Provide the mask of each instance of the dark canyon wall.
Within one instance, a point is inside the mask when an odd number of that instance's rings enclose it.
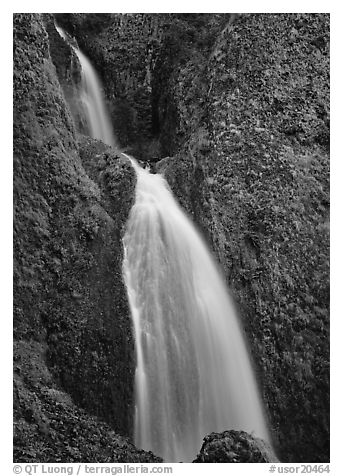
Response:
[[[170,116],[175,133],[170,145],[172,158],[163,160],[161,166],[172,188],[206,236],[224,269],[228,283],[238,304],[250,344],[276,445],[281,460],[296,461],[326,461],[329,457],[329,93],[329,17],[324,15],[243,15],[238,17],[218,35],[210,53],[203,58],[192,55],[169,82],[169,93],[178,110]]]
[[[153,159],[166,157],[157,166],[164,172],[175,194],[203,232],[224,269],[227,281],[237,302],[252,351],[277,450],[281,459],[291,461],[327,461],[329,455],[329,178],[329,16],[318,14],[266,14],[232,15],[203,14],[127,15],[110,14],[95,26],[91,15],[62,15],[58,18],[77,39],[101,73],[112,112],[114,127],[124,146],[130,143],[139,157]],[[134,144],[133,117],[145,138],[145,150]],[[129,125],[123,126],[131,136],[126,139],[115,124],[123,124],[130,116]],[[128,107],[117,108],[118,102]]]
[[[318,14],[259,14],[241,15],[219,14],[58,14],[55,18],[77,41],[101,75],[118,142],[125,150],[141,159],[157,162],[174,192],[206,238],[220,262],[240,312],[249,341],[278,455],[282,461],[329,461],[329,16]],[[59,414],[73,415],[94,431],[94,421],[80,407],[106,421],[118,433],[129,435],[132,429],[133,344],[121,274],[122,251],[120,238],[132,203],[135,180],[129,164],[103,145],[77,134],[75,130],[84,131],[73,110],[79,73],[70,50],[54,32],[51,16],[15,15],[15,23],[15,277],[15,354],[18,449],[30,431],[40,436],[43,460],[46,437],[60,438]],[[130,448],[128,458],[150,458]],[[62,454],[73,454],[65,445]]]
[[[135,176],[129,163],[102,144],[77,135],[50,56],[48,37],[40,15],[16,14],[14,20],[14,302],[14,457],[16,461],[156,461],[152,455],[136,449],[127,439],[117,435],[130,435],[132,431],[132,401],[134,366],[133,342],[127,301],[121,270],[123,253],[121,239],[128,214],[134,199]]]

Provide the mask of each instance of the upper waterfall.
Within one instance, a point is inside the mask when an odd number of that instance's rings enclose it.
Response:
[[[83,108],[85,114],[91,137],[98,139],[113,147],[117,146],[115,138],[112,129],[111,121],[108,113],[102,91],[101,83],[96,72],[88,58],[84,55],[78,47],[69,40],[68,36],[61,27],[55,24],[56,29],[64,40],[67,41],[77,56],[81,66],[81,100]]]

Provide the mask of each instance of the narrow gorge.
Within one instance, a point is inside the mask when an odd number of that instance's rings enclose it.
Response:
[[[160,462],[268,462],[329,462],[329,15],[322,14],[14,14],[14,459],[18,462]]]

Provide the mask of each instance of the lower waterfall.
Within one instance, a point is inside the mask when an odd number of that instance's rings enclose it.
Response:
[[[216,264],[201,237],[173,197],[167,183],[161,175],[151,174],[132,161],[137,174],[136,199],[130,214],[124,239],[124,258],[123,269],[133,321],[136,346],[135,403],[135,445],[160,455],[167,462],[192,461],[200,449],[203,437],[213,431],[219,432],[230,429],[243,430],[270,441],[257,386],[244,339],[235,310]]]

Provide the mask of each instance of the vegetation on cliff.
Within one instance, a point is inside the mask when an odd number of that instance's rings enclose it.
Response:
[[[260,378],[261,386],[280,459],[292,461],[328,461],[329,419],[328,321],[329,295],[329,232],[328,89],[328,20],[325,16],[287,15],[250,15],[237,18],[230,32],[219,37],[205,69],[196,74],[192,59],[181,71],[173,89],[183,115],[175,129],[186,136],[186,144],[168,166],[164,163],[165,173],[173,189],[205,232],[226,272],[227,280],[238,302]],[[200,107],[204,115],[195,114],[194,97],[206,97],[205,105]],[[186,85],[201,85],[207,94],[197,95]]]
[[[50,58],[48,38],[41,16],[34,14],[15,14],[14,19],[14,270],[14,448],[16,461],[157,461],[153,455],[138,450],[118,434],[130,435],[132,431],[132,404],[134,361],[130,318],[121,271],[123,251],[121,241],[124,226],[134,198],[135,176],[129,162],[101,143],[77,137],[72,119]]]
[[[200,64],[192,57],[185,66],[181,66],[170,90],[178,109],[173,119],[178,152],[174,158],[162,161],[161,166],[173,190],[204,232],[225,271],[228,283],[237,301],[251,347],[279,456],[284,461],[327,461],[329,457],[329,138],[328,17],[324,15],[242,15],[221,32],[208,58]]]
[[[138,158],[160,160],[156,168],[164,173],[175,195],[203,233],[220,262],[239,309],[250,345],[278,455],[282,461],[329,461],[329,29],[329,15],[320,14],[98,14],[60,14],[55,17],[75,38],[101,74],[118,142]],[[72,104],[79,75],[72,56],[52,29],[53,17],[21,14],[14,16],[14,99],[15,301],[15,391],[18,461],[52,458],[47,442],[60,448],[60,457],[73,461],[89,460],[150,461],[151,455],[135,452],[131,445],[125,457],[119,448],[123,441],[111,431],[129,436],[132,430],[133,345],[127,303],[121,275],[121,236],[134,196],[135,178],[129,164],[104,145],[78,134],[83,125],[72,118],[65,100]],[[87,427],[90,435],[66,446],[61,422],[69,418]],[[93,450],[85,443],[99,432],[100,424],[108,446],[112,440],[114,451],[110,455],[96,436]],[[39,435],[34,448],[30,434]]]

